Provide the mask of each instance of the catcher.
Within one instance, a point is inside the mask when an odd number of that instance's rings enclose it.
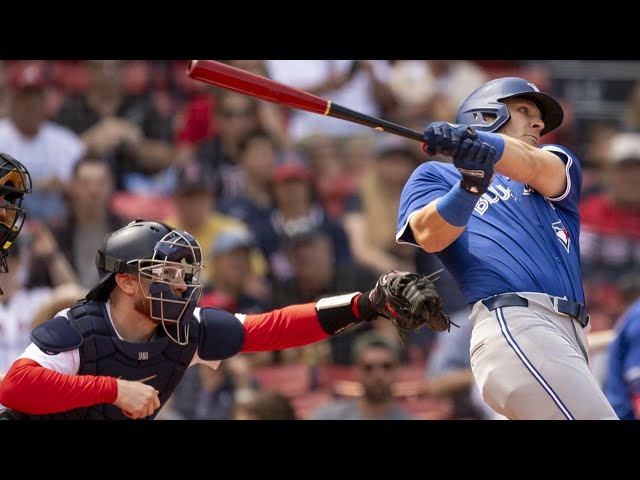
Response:
[[[198,242],[188,233],[159,222],[137,220],[106,237],[95,258],[101,280],[83,299],[32,331],[32,343],[10,368],[0,386],[0,403],[7,407],[0,417],[18,419],[153,419],[175,389],[189,366],[204,362],[215,369],[220,361],[241,352],[276,350],[317,342],[364,321],[370,321],[381,315],[390,319],[402,331],[417,329],[426,324],[438,330],[449,329],[449,318],[442,310],[443,303],[430,278],[406,272],[390,272],[380,277],[373,289],[365,293],[356,292],[322,299],[314,303],[295,305],[257,315],[233,314],[220,309],[196,307],[202,289],[198,280],[202,258]]]

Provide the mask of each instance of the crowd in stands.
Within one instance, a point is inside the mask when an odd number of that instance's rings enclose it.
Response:
[[[33,176],[34,193],[25,199],[29,220],[9,258],[10,273],[3,278],[4,296],[0,297],[0,375],[26,347],[32,327],[82,296],[98,279],[93,257],[104,235],[137,218],[163,221],[194,234],[204,251],[202,305],[244,313],[255,313],[365,288],[391,268],[429,274],[443,268],[435,255],[394,241],[399,194],[414,168],[426,159],[420,144],[345,121],[290,109],[193,80],[186,75],[186,61],[108,60],[0,61],[0,148],[25,164]],[[468,371],[468,340],[448,342],[444,356],[441,335],[424,329],[402,342],[388,322],[376,321],[309,347],[258,354],[240,354],[214,370],[202,366],[190,370],[160,418],[211,419],[254,418],[306,419],[311,418],[491,418],[474,394]],[[226,60],[231,65],[295,86],[353,109],[422,131],[431,120],[454,121],[457,107],[468,94],[489,79],[507,74],[528,77],[546,91],[553,89],[553,78],[540,66],[510,61],[374,60]],[[574,148],[584,163],[581,246],[587,303],[593,330],[612,329],[623,309],[621,276],[640,272],[640,82],[618,123],[593,124],[585,145],[573,145],[571,108],[564,125],[544,141]],[[450,313],[461,318],[462,329],[468,328],[467,306],[449,274],[442,271],[436,284]]]

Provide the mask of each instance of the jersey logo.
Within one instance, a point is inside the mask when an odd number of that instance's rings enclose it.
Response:
[[[511,189],[500,185],[491,185],[485,193],[481,197],[473,210],[482,216],[488,209],[491,204],[494,204],[500,201],[507,201],[512,195]]]
[[[570,249],[570,241],[571,241],[569,233],[560,220],[552,224],[557,237],[568,253]]]

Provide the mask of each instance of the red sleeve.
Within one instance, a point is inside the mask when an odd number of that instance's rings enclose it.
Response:
[[[244,322],[245,339],[241,351],[245,352],[254,351],[269,351],[305,345],[325,339],[330,336],[320,326],[316,312],[315,303],[289,306],[262,314],[247,315]]]
[[[632,405],[635,419],[640,419],[640,395],[632,395]]]
[[[77,375],[64,374],[43,367],[33,360],[24,358],[15,361],[0,384],[0,403],[7,407],[23,413],[32,414],[50,414],[103,403],[113,403],[117,397],[117,383],[115,378],[107,376]]]

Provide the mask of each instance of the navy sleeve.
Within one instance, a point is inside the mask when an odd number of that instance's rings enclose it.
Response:
[[[200,310],[200,320],[202,328],[202,332],[198,348],[198,353],[201,359],[206,360],[222,360],[233,356],[240,351],[244,343],[245,334],[242,322],[234,315],[224,310],[206,307]]]

